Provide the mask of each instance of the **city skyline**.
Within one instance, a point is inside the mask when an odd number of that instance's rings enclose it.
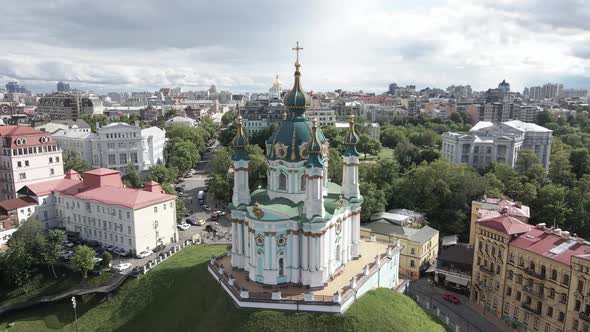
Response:
[[[514,4],[504,1],[481,1],[471,4],[450,0],[443,2],[420,1],[411,5],[399,2],[376,1],[362,5],[352,1],[301,2],[283,5],[261,1],[245,5],[228,1],[195,4],[88,2],[63,2],[59,3],[31,2],[13,4],[0,14],[6,28],[0,31],[0,41],[9,46],[0,57],[0,82],[16,80],[35,93],[54,91],[56,81],[63,80],[82,90],[93,90],[97,92],[155,90],[163,86],[179,86],[190,90],[202,89],[214,84],[221,90],[258,92],[267,90],[276,73],[286,83],[292,75],[293,47],[298,39],[304,48],[301,55],[302,70],[306,89],[320,91],[339,89],[384,92],[390,82],[443,88],[455,84],[471,84],[474,90],[492,88],[505,78],[510,83],[513,91],[522,91],[525,86],[541,85],[547,82],[559,82],[570,88],[590,88],[590,50],[587,46],[590,12],[575,0],[555,5],[548,1],[530,1]],[[558,9],[568,5],[578,9],[569,15],[557,15]]]

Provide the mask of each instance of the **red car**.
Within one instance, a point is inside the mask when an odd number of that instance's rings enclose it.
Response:
[[[461,303],[460,299],[456,296],[452,294],[446,293],[443,295],[443,299],[454,304],[459,304]]]

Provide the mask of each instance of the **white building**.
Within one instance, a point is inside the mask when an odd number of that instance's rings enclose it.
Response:
[[[94,240],[106,245],[111,245],[135,253],[152,249],[160,244],[168,244],[177,240],[176,203],[176,196],[165,194],[159,185],[152,181],[147,183],[143,189],[131,189],[123,186],[119,171],[101,168],[86,172],[83,180],[77,172],[71,170],[61,179],[28,185],[19,191],[20,196],[36,200],[38,219],[50,227],[64,227],[66,231],[75,233],[85,240]]]
[[[477,168],[484,168],[493,163],[505,163],[515,168],[519,151],[523,148],[529,149],[536,153],[544,167],[548,170],[552,138],[552,131],[532,123],[528,123],[516,120],[499,123],[480,121],[470,130],[470,134],[464,134],[452,132],[443,133],[442,156],[452,163],[465,163]]]
[[[97,133],[83,132],[72,130],[59,130],[53,134],[53,137],[64,151],[75,151],[94,168],[103,168],[117,169],[123,172],[127,169],[129,162],[135,164],[138,171],[148,170],[153,165],[164,162],[165,131],[157,127],[153,127],[142,129],[136,125],[131,125],[124,123],[112,123],[102,127],[97,127]]]
[[[0,155],[0,199],[5,200],[16,198],[16,192],[25,185],[60,178],[63,176],[63,167],[62,152],[55,141],[49,134],[29,127],[17,126],[0,126],[0,147],[2,152]]]
[[[195,121],[197,120],[184,116],[176,116],[166,121],[166,126],[175,125],[179,125],[191,127],[195,127],[197,122]]]

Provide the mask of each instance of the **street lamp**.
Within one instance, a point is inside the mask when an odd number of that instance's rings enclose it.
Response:
[[[76,300],[75,296],[72,296],[71,300],[73,309],[74,310],[75,320],[75,328],[76,332],[78,332],[77,316],[76,307]]]

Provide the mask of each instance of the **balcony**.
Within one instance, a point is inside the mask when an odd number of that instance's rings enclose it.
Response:
[[[525,268],[524,271],[526,274],[534,277],[541,280],[544,280],[546,276],[545,274],[538,273],[534,270],[529,268]]]
[[[525,309],[533,313],[538,315],[541,314],[541,309],[539,308],[534,308],[529,304],[525,302],[523,302],[521,306]]]
[[[581,319],[587,322],[590,322],[590,313],[580,312],[579,315],[580,319]]]
[[[481,266],[479,267],[480,271],[487,273],[494,274],[494,271],[493,271],[489,268],[485,266]]]

